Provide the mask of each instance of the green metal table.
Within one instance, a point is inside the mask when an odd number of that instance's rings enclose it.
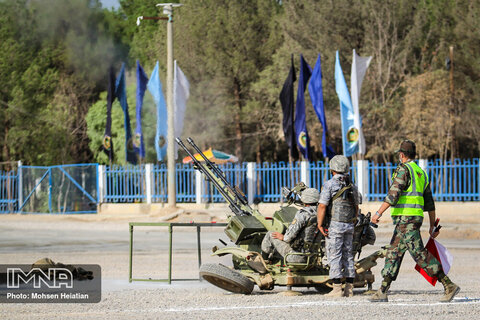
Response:
[[[129,282],[136,281],[145,281],[168,282],[170,285],[172,281],[185,281],[200,280],[198,279],[172,279],[172,243],[173,227],[196,227],[197,235],[197,242],[198,262],[199,268],[201,265],[201,256],[200,233],[202,227],[226,227],[228,223],[181,223],[159,222],[129,222],[130,240],[129,265]],[[135,226],[154,227],[168,227],[169,237],[169,252],[168,275],[168,279],[155,279],[147,278],[149,279],[135,278],[132,277],[133,253],[133,234]]]

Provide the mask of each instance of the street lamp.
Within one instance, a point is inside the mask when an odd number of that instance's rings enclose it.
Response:
[[[141,20],[147,19],[156,20],[168,20],[167,25],[167,90],[166,94],[167,100],[167,112],[168,116],[167,121],[167,125],[168,129],[167,134],[167,182],[168,186],[167,190],[168,198],[168,207],[176,207],[176,194],[175,171],[175,163],[174,118],[173,86],[173,9],[183,5],[179,3],[160,3],[155,6],[163,8],[163,14],[168,15],[168,18],[158,17],[149,17],[139,16],[137,19],[137,25],[140,25]]]

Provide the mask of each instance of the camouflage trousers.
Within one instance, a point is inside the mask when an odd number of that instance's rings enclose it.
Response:
[[[355,277],[353,250],[353,244],[354,224],[334,221],[331,221],[328,231],[328,236],[326,239],[326,246],[328,263],[330,267],[329,276],[330,279],[337,279],[345,277],[351,278]]]
[[[389,278],[393,281],[397,278],[404,255],[407,250],[418,265],[424,269],[430,276],[435,276],[441,271],[443,271],[441,265],[437,259],[424,247],[420,232],[420,228],[424,218],[420,216],[396,216],[392,217],[395,228],[385,259],[385,265],[382,271],[382,276],[385,278]]]
[[[293,250],[289,243],[272,237],[272,233],[270,230],[265,236],[262,242],[261,247],[262,251],[268,254],[273,254],[277,253],[283,258],[289,253],[298,253],[297,251]],[[292,263],[304,262],[306,261],[306,257],[302,255],[289,255],[287,258],[287,262],[294,262]]]

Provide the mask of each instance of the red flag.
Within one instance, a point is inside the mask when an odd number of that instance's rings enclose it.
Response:
[[[453,256],[449,253],[447,249],[437,241],[434,238],[430,237],[425,247],[440,263],[442,266],[444,273],[447,274],[453,261]],[[434,287],[438,279],[434,275],[434,277],[429,276],[426,271],[417,264],[414,268]],[[436,231],[441,227],[438,225],[439,219],[437,219],[435,223]]]

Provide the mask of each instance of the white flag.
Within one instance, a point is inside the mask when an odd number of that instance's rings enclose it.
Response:
[[[189,96],[189,88],[190,86],[188,81],[184,74],[178,65],[176,60],[175,62],[174,73],[174,82],[173,87],[174,93],[174,117],[175,121],[174,128],[174,133],[175,137],[180,137],[182,133],[184,124],[184,119],[187,103]],[[179,158],[178,157],[178,146],[179,145],[175,144],[175,159]]]
[[[361,57],[356,54],[355,50],[353,50],[353,58],[351,76],[351,96],[352,104],[354,112],[354,126],[358,131],[358,141],[359,145],[358,152],[360,154],[365,154],[366,149],[365,142],[362,130],[362,124],[361,117],[359,111],[359,104],[360,92],[363,80],[367,69],[371,61],[372,57]]]
[[[451,253],[442,245],[436,240],[434,238],[435,245],[437,249],[437,250],[443,270],[445,274],[449,274],[448,273],[453,262],[453,257]]]

